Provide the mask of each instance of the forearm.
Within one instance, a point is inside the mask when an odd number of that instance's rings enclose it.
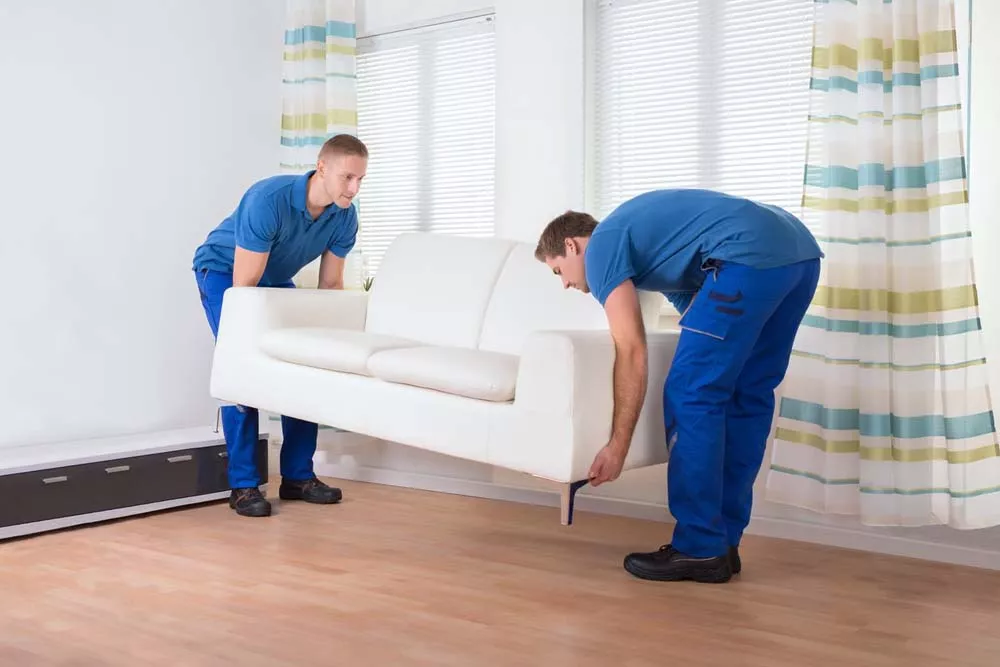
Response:
[[[268,254],[249,251],[237,246],[234,255],[233,278],[233,287],[256,287],[259,283],[266,266]]]
[[[620,346],[616,351],[614,370],[614,405],[611,443],[624,452],[628,451],[647,388],[647,350],[645,345]]]
[[[257,287],[263,272],[244,271],[240,271],[234,268],[233,281],[233,287]]]
[[[320,264],[318,284],[318,289],[343,289],[344,283],[344,275],[345,259],[336,255],[328,249],[323,254]]]
[[[321,289],[343,289],[344,284],[342,277],[336,278],[329,278],[325,279],[321,276],[319,281],[318,288]]]

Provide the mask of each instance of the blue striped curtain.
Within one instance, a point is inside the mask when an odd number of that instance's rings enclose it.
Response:
[[[281,123],[282,171],[300,173],[315,167],[319,147],[332,135],[342,133],[357,135],[356,30],[354,0],[287,0],[283,63],[283,105]]]
[[[768,499],[821,512],[859,515],[863,524],[906,526],[941,524],[963,529],[1000,525],[1000,453],[991,402],[972,262],[962,105],[953,0],[817,0],[803,217],[818,231],[827,256],[819,289],[798,336],[782,391],[767,486]]]

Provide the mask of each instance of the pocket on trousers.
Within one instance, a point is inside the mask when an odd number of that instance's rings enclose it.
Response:
[[[744,310],[739,302],[741,298],[734,301],[721,301],[711,298],[709,294],[700,294],[696,301],[681,318],[678,324],[681,329],[708,336],[721,341],[726,340],[732,330],[743,320]]]

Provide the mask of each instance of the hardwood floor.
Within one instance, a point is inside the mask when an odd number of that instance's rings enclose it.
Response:
[[[341,506],[321,507],[275,501],[275,515],[266,519],[240,519],[222,503],[0,543],[0,666],[209,665],[520,665],[624,667],[721,665],[774,666],[997,665],[1000,654],[1000,573],[748,536],[742,548],[744,572],[727,585],[665,584],[635,580],[620,568],[624,553],[655,548],[669,537],[668,525],[579,512],[572,527],[559,526],[557,509],[344,482],[345,500]]]

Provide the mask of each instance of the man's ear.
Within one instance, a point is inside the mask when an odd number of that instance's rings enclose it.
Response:
[[[568,236],[565,240],[566,255],[573,255],[577,254],[579,250],[577,242],[574,238]]]

